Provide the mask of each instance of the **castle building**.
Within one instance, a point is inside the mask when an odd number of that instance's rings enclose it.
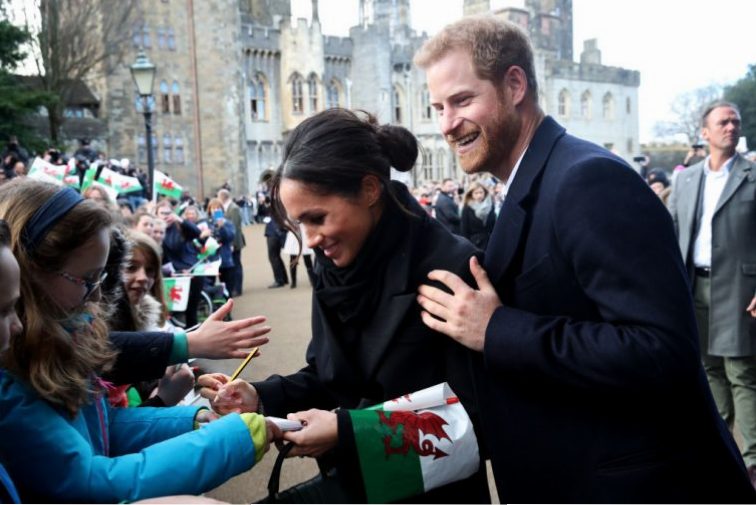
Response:
[[[322,35],[317,0],[312,0],[312,20],[292,19],[290,0],[141,0],[126,63],[134,60],[138,51],[143,49],[157,66],[152,143],[156,169],[169,174],[196,195],[210,195],[226,181],[236,194],[254,191],[263,172],[279,166],[285,136],[310,114],[332,107],[363,109],[376,115],[380,122],[404,125],[418,137],[423,151],[409,183],[463,176],[454,157],[439,132],[424,73],[412,64],[412,57],[428,36],[416,33],[410,26],[410,0],[359,0],[359,23],[350,29],[348,38]],[[519,24],[531,35],[536,52],[541,106],[572,133],[595,142],[630,160],[638,147],[637,71],[604,66],[595,40],[586,42],[579,63],[572,58],[572,0],[526,0],[524,8],[504,8],[493,13]],[[127,64],[92,85],[102,99],[100,116],[108,119],[107,149],[110,155],[131,157],[144,167],[147,158],[144,120]],[[491,11],[489,0],[464,0],[464,15]]]

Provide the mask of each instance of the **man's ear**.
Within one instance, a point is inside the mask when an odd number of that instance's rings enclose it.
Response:
[[[362,180],[362,196],[371,208],[374,205],[380,200],[382,191],[382,184],[376,175],[365,175]]]
[[[504,75],[503,84],[512,100],[512,106],[518,106],[523,101],[528,91],[528,84],[527,77],[524,70],[519,65],[511,65]]]

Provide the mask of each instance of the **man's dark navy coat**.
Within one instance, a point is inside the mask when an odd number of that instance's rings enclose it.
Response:
[[[687,276],[675,238],[671,218],[661,202],[627,164],[604,149],[568,135],[553,119],[547,117],[540,125],[515,176],[486,251],[485,268],[504,305],[493,316],[487,328],[484,354],[486,377],[481,382],[480,406],[501,502],[732,502],[756,500],[733,440],[716,412],[700,363],[697,333]]]

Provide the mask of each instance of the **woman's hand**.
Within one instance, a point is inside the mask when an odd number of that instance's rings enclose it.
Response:
[[[246,357],[250,348],[262,346],[270,340],[263,336],[271,331],[270,326],[256,326],[266,321],[265,316],[259,316],[233,321],[226,321],[222,320],[232,311],[234,301],[230,299],[207,319],[198,329],[187,334],[188,348],[189,357],[213,359],[241,359]]]
[[[194,375],[190,367],[186,363],[178,366],[169,366],[166,371],[163,377],[159,380],[157,388],[157,394],[166,406],[173,406],[179,403],[192,389],[194,385]]]
[[[288,414],[287,419],[301,421],[304,426],[300,431],[285,431],[282,438],[295,444],[288,456],[302,456],[319,457],[335,447],[338,442],[338,432],[337,415],[333,412],[315,409],[311,409],[307,411]]]
[[[201,387],[200,394],[203,398],[209,399],[212,409],[222,415],[234,412],[242,413],[245,412],[257,412],[259,407],[259,397],[255,388],[247,382],[241,379],[229,382],[230,377],[220,373],[204,374],[198,378],[198,383]]]

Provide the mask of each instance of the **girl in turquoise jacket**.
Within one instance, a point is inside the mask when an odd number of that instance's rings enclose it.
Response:
[[[110,408],[106,400],[107,385],[98,376],[110,367],[114,356],[108,345],[107,332],[97,303],[109,246],[110,213],[95,203],[81,198],[75,191],[31,180],[18,180],[0,187],[0,217],[11,225],[11,247],[20,267],[20,297],[16,306],[23,329],[12,332],[0,376],[0,463],[6,467],[25,502],[110,502],[131,501],[158,496],[201,493],[252,467],[264,454],[275,429],[258,414],[231,414],[220,419],[205,408],[185,407],[129,409]]]

